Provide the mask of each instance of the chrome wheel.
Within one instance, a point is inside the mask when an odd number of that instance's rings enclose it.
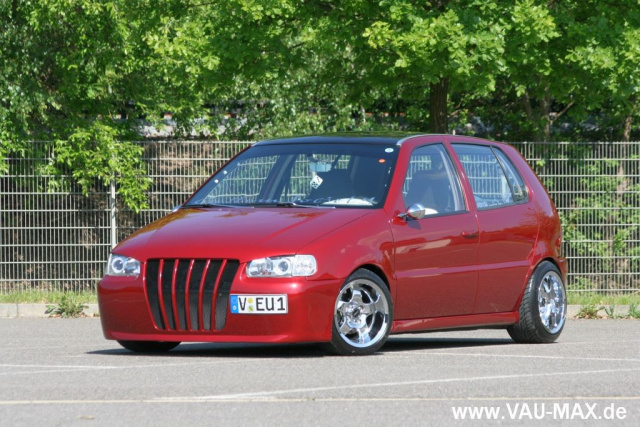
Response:
[[[378,283],[366,278],[356,278],[345,285],[341,290],[336,301],[334,315],[335,328],[342,340],[350,346],[358,348],[366,348],[374,346],[387,336],[390,323],[390,305],[385,293]]]
[[[564,324],[566,315],[566,300],[564,287],[561,277],[554,271],[548,271],[543,277],[538,287],[538,309],[541,321],[543,326],[549,333],[554,334],[561,330]]]

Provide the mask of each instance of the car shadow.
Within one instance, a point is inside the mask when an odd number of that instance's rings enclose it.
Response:
[[[159,353],[135,353],[123,348],[119,348],[91,351],[86,354],[95,355],[129,357],[138,357],[142,355],[146,357],[170,357],[174,358],[207,357],[258,358],[306,358],[339,357],[330,353],[320,344],[238,344],[216,343],[184,343],[169,352]],[[409,351],[447,349],[505,345],[514,344],[510,338],[435,338],[413,337],[390,337],[386,344],[373,357],[387,353],[392,353]]]

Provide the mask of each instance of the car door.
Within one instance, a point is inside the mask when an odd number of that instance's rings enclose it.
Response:
[[[473,313],[486,313],[505,312],[514,310],[523,290],[530,267],[530,262],[538,231],[538,220],[535,209],[530,201],[524,182],[513,164],[498,146],[461,143],[453,143],[452,146],[465,171],[470,184],[477,210],[480,235],[478,263],[478,293]]]
[[[467,208],[458,173],[444,143],[433,143],[415,148],[412,152],[405,175],[402,196],[405,210],[416,202],[425,207],[426,215],[421,219],[397,219],[391,222],[395,248],[395,264],[397,289],[395,319],[413,319],[468,314],[472,312],[477,286],[478,229],[476,215]]]

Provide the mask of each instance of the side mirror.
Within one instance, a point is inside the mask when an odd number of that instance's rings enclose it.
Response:
[[[413,220],[417,220],[421,219],[425,216],[426,212],[426,208],[422,204],[418,203],[415,203],[408,208],[406,213],[401,214],[398,216],[406,220],[412,219]]]
[[[173,207],[171,211],[173,213],[178,211],[182,206],[183,205],[177,205]]]

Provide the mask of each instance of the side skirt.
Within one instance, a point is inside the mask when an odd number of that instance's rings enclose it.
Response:
[[[421,319],[397,320],[393,322],[391,333],[394,334],[438,330],[459,329],[469,329],[499,327],[503,326],[505,327],[517,323],[519,319],[519,313],[516,311],[512,312],[494,313],[471,315],[443,317]]]

